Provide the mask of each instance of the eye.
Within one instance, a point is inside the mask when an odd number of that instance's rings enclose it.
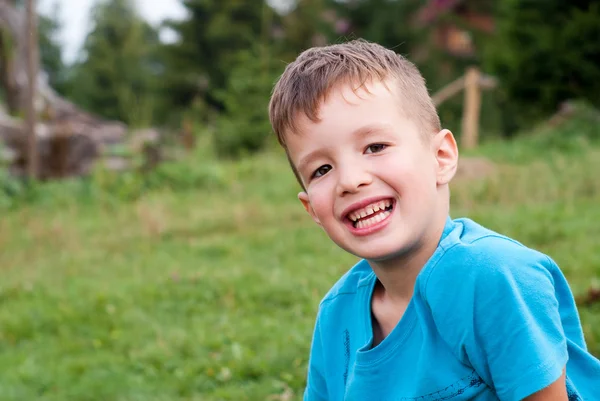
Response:
[[[381,152],[383,150],[388,146],[384,144],[370,144],[366,149],[365,153],[370,154]]]
[[[312,176],[312,178],[317,178],[322,176],[326,174],[327,172],[331,170],[331,166],[329,165],[323,165],[316,169]]]

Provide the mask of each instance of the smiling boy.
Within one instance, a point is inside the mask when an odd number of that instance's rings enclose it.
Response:
[[[334,285],[321,302],[313,336],[304,400],[418,400],[423,401],[452,400],[553,401],[600,400],[600,362],[587,351],[573,296],[561,271],[550,258],[466,219],[449,218],[449,185],[456,171],[459,153],[452,133],[443,128],[419,70],[402,56],[376,44],[358,40],[347,43],[309,49],[288,65],[274,89],[269,109],[271,122],[302,188],[298,198],[309,214],[338,246],[362,259]]]

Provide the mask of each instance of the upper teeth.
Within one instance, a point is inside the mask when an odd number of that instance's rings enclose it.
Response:
[[[383,201],[375,202],[366,206],[366,207],[356,210],[352,212],[348,215],[349,219],[355,222],[360,219],[371,215],[379,211],[391,206],[392,202],[391,200],[385,200]]]

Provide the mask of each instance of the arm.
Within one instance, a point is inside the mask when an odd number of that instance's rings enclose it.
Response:
[[[550,260],[538,253],[506,241],[495,239],[484,239],[482,244],[477,243],[454,249],[450,259],[454,262],[434,271],[428,283],[427,298],[440,334],[463,363],[471,365],[489,387],[494,388],[500,401],[547,400],[557,391],[566,391],[562,377],[568,359],[566,337],[564,333],[554,286],[554,276],[549,272]]]
[[[307,384],[304,393],[303,401],[327,401],[327,390],[324,372],[324,360],[320,328],[319,317],[317,317],[312,341],[307,374]]]
[[[568,395],[566,389],[566,377],[563,369],[563,373],[560,378],[549,386],[535,393],[530,396],[525,398],[524,401],[568,401]]]

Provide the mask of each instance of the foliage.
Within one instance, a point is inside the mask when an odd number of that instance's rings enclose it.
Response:
[[[217,153],[222,156],[231,157],[238,157],[246,153],[253,153],[263,149],[269,137],[273,135],[268,116],[268,106],[269,96],[277,76],[281,73],[273,64],[267,50],[263,48],[255,51],[239,52],[235,65],[231,70],[225,90],[217,92],[217,98],[223,103],[225,111],[218,116],[214,140]]]
[[[533,129],[530,134],[519,134],[524,136],[518,140],[522,146],[514,147],[510,141],[496,140],[486,141],[476,152],[506,163],[517,164],[526,164],[539,159],[545,159],[567,155],[575,156],[584,152],[591,147],[598,147],[600,143],[600,111],[585,102],[569,102],[567,111],[553,119],[540,124]]]
[[[281,11],[283,2],[224,0],[181,0],[188,15],[181,21],[165,21],[162,28],[173,30],[176,40],[171,43],[160,43],[156,32],[138,16],[132,0],[99,0],[91,20],[92,29],[86,40],[81,59],[69,74],[60,66],[54,34],[61,23],[53,16],[40,21],[42,58],[53,85],[83,107],[107,117],[119,119],[137,126],[152,124],[178,126],[183,117],[211,126],[219,125],[217,143],[220,154],[233,155],[260,148],[267,117],[263,107],[265,100],[257,98],[268,85],[263,70],[276,71],[309,46],[337,42],[359,37],[374,41],[407,56],[418,65],[426,79],[429,89],[434,92],[464,73],[466,65],[479,64],[486,73],[496,75],[500,80],[499,88],[484,95],[481,125],[485,135],[499,131],[510,134],[531,126],[555,111],[562,101],[574,98],[584,99],[598,106],[598,86],[600,70],[594,60],[600,58],[599,36],[600,3],[590,0],[570,2],[551,0],[541,5],[535,0],[496,2],[489,0],[468,0],[426,23],[418,23],[417,15],[425,4],[443,9],[441,2],[372,0],[290,0],[286,12]],[[436,41],[439,28],[453,25],[468,31],[479,51],[473,55],[453,55],[441,48]],[[493,38],[471,26],[458,10],[466,8],[494,16],[497,28]],[[444,125],[459,131],[463,101],[459,96],[444,103],[438,110]],[[249,90],[246,100],[241,90]],[[247,61],[247,72],[240,60]],[[260,69],[259,79],[252,77]]]
[[[49,84],[53,89],[62,94],[66,92],[68,83],[68,70],[62,59],[62,50],[60,42],[57,36],[62,27],[59,17],[60,11],[60,6],[56,2],[50,15],[40,15],[38,19],[39,46],[41,67],[47,75]]]
[[[175,159],[168,160],[149,171],[145,171],[143,153],[136,154],[125,148],[108,150],[108,154],[118,154],[132,161],[133,169],[123,172],[106,170],[100,160],[91,176],[66,180],[62,182],[37,182],[18,179],[9,175],[5,168],[0,168],[0,210],[16,209],[28,205],[32,206],[65,205],[76,201],[82,204],[117,204],[124,201],[135,201],[151,193],[165,191],[186,192],[200,190],[207,191],[226,187],[231,178],[223,168],[228,164],[217,161],[218,156],[244,156],[268,148],[269,138],[275,141],[268,124],[262,116],[267,101],[256,92],[267,88],[256,85],[260,77],[260,71],[249,74],[258,79],[252,80],[242,74],[245,69],[239,69],[241,76],[232,84],[231,92],[224,92],[224,99],[238,113],[223,117],[218,122],[218,128],[214,132],[196,129],[194,133],[198,141],[194,150]],[[519,139],[518,146],[509,141],[488,140],[474,152],[507,163],[524,165],[540,159],[560,158],[566,155],[574,157],[585,152],[588,148],[600,146],[600,112],[585,102],[571,103],[570,110],[565,117],[557,121],[540,125],[530,134]],[[235,164],[239,169],[233,173],[236,180],[252,177],[253,165],[248,163],[245,157]],[[248,52],[247,66],[257,59]],[[163,149],[167,153],[173,152],[177,143]],[[237,134],[234,129],[242,130],[242,134]],[[464,152],[469,157],[474,151]]]
[[[22,207],[4,212],[0,225],[2,280],[0,284],[0,392],[3,400],[174,400],[301,400],[312,330],[319,299],[356,259],[337,248],[306,214],[296,199],[298,188],[282,152],[263,153],[234,162],[217,162],[211,158],[210,146],[205,143],[167,175],[159,186],[134,198],[92,203],[75,198],[74,182],[51,183],[55,195],[64,197],[64,203]],[[513,142],[505,142],[502,154],[539,154],[539,158],[511,166],[500,156],[496,176],[452,183],[453,215],[474,217],[477,221],[551,255],[563,269],[578,299],[600,280],[598,252],[600,184],[594,173],[600,168],[599,148],[590,146],[544,158],[547,149],[532,148],[524,136]],[[600,356],[600,305],[579,305],[589,350]],[[210,167],[217,166],[220,185],[184,184],[167,189],[172,179]],[[566,132],[546,130],[538,134],[557,138]],[[129,183],[107,186],[107,193]]]
[[[274,14],[264,1],[212,0],[187,0],[182,3],[188,13],[187,19],[180,21],[166,21],[164,25],[174,31],[179,38],[176,42],[164,45],[161,53],[166,66],[165,73],[162,78],[163,95],[172,109],[177,110],[186,109],[194,105],[204,111],[204,115],[196,116],[198,120],[207,120],[208,110],[215,109],[222,112],[224,106],[217,93],[226,87],[230,72],[238,57],[238,52],[253,48],[263,34],[263,29],[270,29],[265,24]]]
[[[497,17],[497,39],[487,46],[485,55],[486,65],[499,79],[501,83],[500,89],[503,96],[505,130],[509,131],[530,126],[546,116],[556,111],[561,102],[572,99],[585,99],[596,106],[600,105],[600,68],[596,60],[600,59],[600,23],[600,2],[589,0],[567,2],[556,0],[541,2],[531,0],[523,1],[512,0],[499,3],[499,11]]]
[[[312,46],[328,44],[337,41],[340,35],[346,33],[347,22],[339,18],[332,5],[330,0],[298,0],[294,2],[294,7],[285,14],[280,19],[273,22],[273,28],[274,32],[272,40],[277,44],[277,54],[282,61],[291,62],[302,51]]]
[[[118,204],[119,202],[136,200],[153,191],[169,191],[182,192],[214,189],[225,185],[225,178],[219,165],[213,164],[206,160],[202,161],[198,160],[198,153],[189,155],[178,161],[165,161],[152,170],[147,172],[136,170],[124,172],[109,171],[101,167],[97,168],[91,182],[94,187],[96,201],[100,200],[105,202]]]
[[[162,66],[156,54],[158,43],[158,35],[137,13],[132,0],[98,0],[92,12],[91,23],[92,29],[85,40],[82,57],[73,68],[73,75],[70,85],[72,99],[79,105],[106,118],[120,120],[135,126],[146,126],[151,124],[156,104],[155,92],[158,76],[161,71]]]
[[[9,175],[6,169],[0,168],[0,211],[15,210],[28,206],[35,207],[70,207],[74,202],[81,205],[117,205],[123,202],[130,202],[141,198],[149,193],[164,191],[175,191],[179,193],[202,190],[208,191],[226,186],[227,180],[221,165],[215,163],[214,150],[208,133],[198,133],[199,143],[195,150],[177,159],[164,161],[152,170],[146,171],[144,167],[145,160],[142,154],[135,154],[128,150],[117,150],[108,152],[120,155],[130,160],[132,168],[126,171],[113,171],[106,169],[101,160],[97,163],[90,176],[72,178],[61,181],[40,182],[17,178]]]
[[[330,1],[339,16],[346,26],[344,30],[336,30],[339,35],[363,38],[378,43],[399,53],[411,57],[413,51],[417,51],[427,39],[427,34],[416,28],[414,21],[416,11],[423,5],[422,1],[411,0],[405,1],[372,0],[368,1],[357,1],[346,4],[336,1]]]
[[[15,201],[24,191],[23,187],[22,182],[16,179],[10,175],[7,168],[0,167],[0,210],[9,209],[15,205]]]

